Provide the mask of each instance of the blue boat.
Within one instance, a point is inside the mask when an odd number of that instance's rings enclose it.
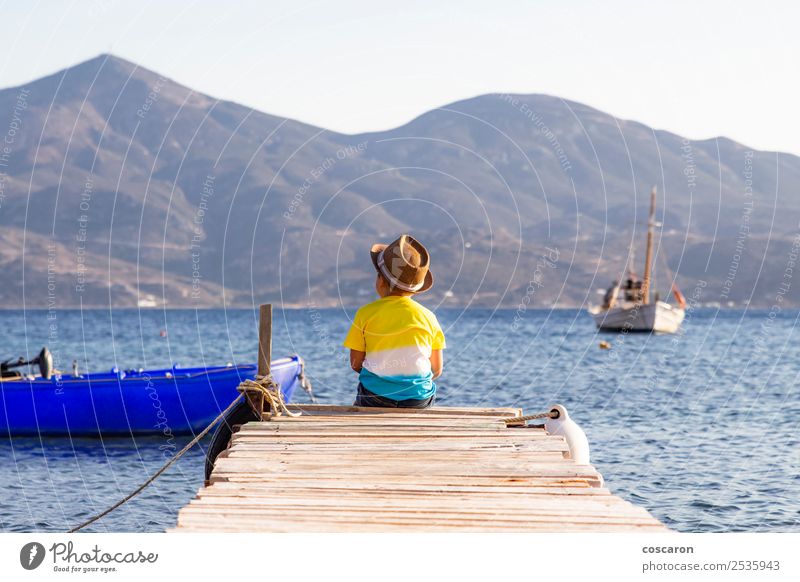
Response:
[[[4,374],[0,381],[0,435],[69,435],[74,436],[162,434],[166,435],[195,433],[203,429],[238,396],[237,386],[245,379],[254,379],[257,369],[255,364],[192,368],[173,368],[148,370],[132,370],[70,375],[63,373],[49,373],[46,350],[42,350],[40,357],[24,365],[39,364],[44,373],[35,377],[9,372],[10,367],[23,365],[22,360],[13,364],[4,363]],[[303,361],[298,355],[273,361],[271,367],[272,378],[279,384],[286,401],[290,401],[295,390],[303,381]]]

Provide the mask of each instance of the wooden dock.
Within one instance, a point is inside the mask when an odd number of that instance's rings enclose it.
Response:
[[[514,408],[433,408],[426,410],[381,409],[315,405],[290,406],[304,413],[299,417],[279,417],[243,425],[233,436],[230,447],[217,458],[209,484],[201,489],[196,498],[180,511],[174,532],[445,532],[468,531],[495,532],[664,532],[669,530],[645,510],[609,493],[599,473],[590,465],[579,465],[567,457],[569,448],[562,437],[549,435],[540,427],[507,427],[503,419],[522,414]]]

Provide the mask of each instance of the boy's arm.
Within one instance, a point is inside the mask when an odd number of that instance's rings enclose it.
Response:
[[[432,350],[431,357],[430,356],[431,370],[433,375],[433,379],[437,378],[442,374],[443,366],[443,353],[441,349]]]
[[[350,363],[351,367],[355,372],[360,373],[366,354],[366,345],[364,329],[364,323],[362,315],[363,311],[360,308],[356,313],[349,331],[344,341],[344,347],[350,348]]]
[[[355,372],[360,373],[362,368],[366,353],[363,351],[352,349],[350,351],[350,363],[351,367]]]

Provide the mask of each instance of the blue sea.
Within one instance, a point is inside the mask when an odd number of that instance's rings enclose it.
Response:
[[[577,310],[502,311],[438,309],[447,338],[445,372],[439,384],[439,405],[522,406],[527,413],[545,410],[551,403],[563,403],[590,438],[592,460],[613,492],[647,509],[673,529],[686,532],[800,531],[800,396],[796,388],[800,371],[798,313],[707,309],[690,310],[680,335],[598,334],[586,312]],[[204,365],[254,362],[257,343],[257,313],[252,310],[134,310],[0,311],[0,359],[36,355],[44,344],[56,354],[58,368],[69,370],[74,358],[82,371],[105,371],[115,366],[122,368]],[[137,486],[164,462],[163,437],[84,439],[52,438],[10,438],[0,435],[0,531],[62,531],[116,501]],[[274,356],[297,353],[303,356],[318,399],[324,403],[350,404],[356,383],[340,345],[353,311],[296,309],[274,313]],[[178,509],[193,497],[203,480],[204,441],[138,497],[92,526],[89,531],[162,531],[174,525]],[[600,340],[611,342],[611,350],[598,349]],[[298,391],[295,401],[305,401],[306,395]]]

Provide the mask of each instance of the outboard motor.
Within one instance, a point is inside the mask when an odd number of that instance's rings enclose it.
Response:
[[[21,357],[16,361],[7,360],[0,363],[0,377],[7,378],[19,377],[20,373],[12,369],[25,366],[38,366],[40,375],[45,379],[50,379],[53,374],[53,358],[51,352],[44,346],[37,357],[28,361]]]

